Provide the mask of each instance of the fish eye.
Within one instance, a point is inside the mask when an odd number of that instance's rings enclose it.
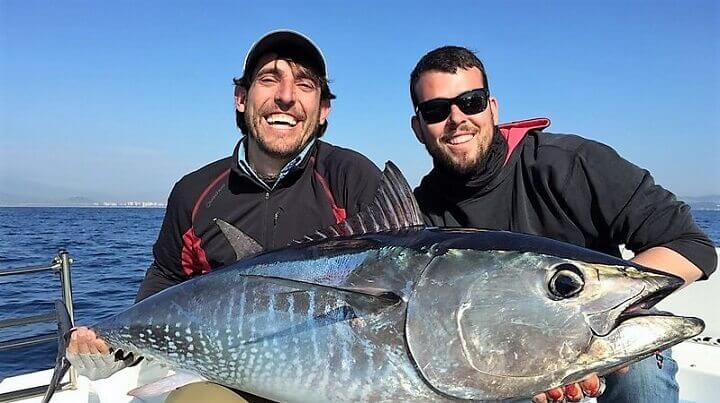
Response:
[[[584,287],[584,279],[580,270],[574,265],[565,263],[567,264],[561,264],[555,267],[555,272],[552,276],[549,281],[548,287],[553,296],[563,299],[572,297],[578,294]]]

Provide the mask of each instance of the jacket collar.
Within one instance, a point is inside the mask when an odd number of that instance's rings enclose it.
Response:
[[[297,156],[290,160],[281,170],[274,183],[268,184],[263,181],[247,161],[247,152],[246,148],[247,136],[244,136],[235,147],[231,161],[232,165],[231,170],[238,175],[246,178],[269,192],[275,189],[281,181],[293,172],[304,169],[308,162],[310,155],[314,154],[315,146],[317,142],[317,138],[313,137]]]
[[[472,196],[486,193],[490,191],[503,181],[503,172],[508,172],[504,168],[516,153],[522,141],[531,130],[542,130],[550,125],[550,120],[546,118],[535,118],[502,124],[496,127],[493,135],[493,139],[485,161],[478,166],[476,170],[466,175],[461,175],[445,170],[442,166],[435,164],[433,169],[423,180],[423,185],[427,185],[432,189],[443,189],[440,193],[446,195],[445,197],[456,202],[460,202]]]

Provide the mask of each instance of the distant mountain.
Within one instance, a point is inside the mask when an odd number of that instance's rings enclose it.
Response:
[[[130,199],[139,201],[128,201],[127,198],[114,196],[81,188],[71,183],[66,184],[42,183],[5,176],[0,176],[0,207],[5,206],[70,207],[101,206],[121,207],[123,206],[144,207],[164,204],[156,201],[146,201],[142,198]]]
[[[52,195],[40,196],[22,194],[22,195],[6,192],[0,192],[0,206],[36,206],[40,207],[49,206],[66,206],[70,207],[77,206],[90,206],[97,205],[98,201],[95,199],[83,196],[57,197],[53,197]]]
[[[65,198],[63,202],[68,204],[77,205],[91,205],[97,203],[97,201],[88,197],[80,196],[71,196],[73,197]]]

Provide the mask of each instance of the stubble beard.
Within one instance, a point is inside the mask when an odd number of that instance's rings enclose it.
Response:
[[[483,133],[479,128],[474,128],[476,136],[481,136],[481,141],[477,142],[475,152],[462,155],[453,155],[437,143],[433,141],[425,143],[425,148],[431,156],[436,167],[460,176],[467,176],[476,172],[484,166],[487,158],[492,140],[493,132],[487,133]]]
[[[249,135],[254,138],[261,152],[273,158],[277,159],[288,160],[298,155],[311,139],[317,129],[320,116],[320,111],[318,111],[316,116],[307,118],[303,122],[303,130],[300,135],[291,139],[290,142],[283,141],[275,142],[269,141],[271,136],[263,132],[261,127],[263,118],[263,114],[245,114],[246,125],[250,130]]]

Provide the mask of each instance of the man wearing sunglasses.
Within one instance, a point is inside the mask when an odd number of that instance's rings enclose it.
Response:
[[[698,279],[705,279],[716,269],[717,257],[713,244],[694,222],[687,206],[669,192],[655,184],[650,174],[625,160],[608,146],[576,136],[541,132],[550,124],[549,119],[536,119],[499,125],[498,100],[492,96],[483,63],[470,51],[462,47],[446,46],[434,50],[422,57],[411,74],[410,95],[416,112],[411,121],[413,132],[432,157],[434,166],[414,192],[428,223],[438,226],[455,226],[514,231],[548,237],[618,256],[620,243],[636,253],[634,262],[682,277],[688,284]],[[675,380],[676,365],[667,351],[662,369],[658,369],[655,357],[632,365],[627,373],[607,376],[607,392],[598,398],[600,402],[678,402],[678,386]],[[580,383],[552,390],[535,397],[534,401],[563,400],[578,401],[585,395],[596,396],[602,393],[600,379],[593,376]]]

